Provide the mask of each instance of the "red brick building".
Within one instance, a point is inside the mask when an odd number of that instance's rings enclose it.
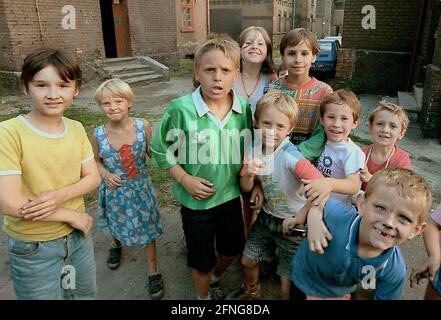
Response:
[[[45,46],[61,48],[74,53],[81,64],[85,80],[94,78],[106,58],[146,55],[170,67],[175,67],[179,64],[177,47],[176,8],[175,0],[76,0],[69,3],[56,0],[0,0],[0,73],[0,86],[15,86],[15,82],[10,80],[13,72],[20,70],[23,59],[29,52],[38,47]]]
[[[353,82],[367,91],[385,94],[396,95],[397,91],[417,92],[422,91],[422,104],[418,120],[425,136],[439,137],[441,130],[441,62],[441,26],[440,22],[441,4],[439,0],[423,0],[413,1],[391,0],[387,1],[379,0],[352,0],[345,1],[344,14],[344,26],[342,36],[343,49],[339,52],[336,75],[340,80]]]
[[[194,55],[195,50],[199,43],[205,40],[210,31],[209,12],[209,7],[210,0],[176,0],[176,11],[177,33],[177,45],[179,53],[181,57]]]

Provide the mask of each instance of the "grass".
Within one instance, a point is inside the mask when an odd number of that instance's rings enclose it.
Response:
[[[180,66],[178,69],[174,70],[172,70],[171,75],[171,77],[176,78],[183,77],[181,76],[187,75],[191,75],[193,72],[193,60],[188,58],[182,58],[184,59],[180,59]]]
[[[351,135],[350,137],[353,142],[358,143],[364,145],[371,145],[372,143],[373,142],[369,139],[366,139],[359,137],[355,135]]]
[[[279,48],[274,48],[272,52],[273,58],[274,59],[279,58],[281,57],[280,50]]]

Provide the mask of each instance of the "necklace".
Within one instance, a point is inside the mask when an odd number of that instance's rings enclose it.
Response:
[[[253,89],[251,93],[249,95],[246,88],[246,87],[244,83],[243,77],[241,74],[241,79],[245,93],[247,97],[247,99],[251,97],[254,93],[260,81],[260,76],[259,76]]]
[[[389,155],[384,168],[387,168],[391,159],[391,158],[395,151],[395,145],[394,147]],[[370,159],[373,147],[372,145],[371,148],[369,150],[368,154],[366,158],[365,163],[367,165],[369,159]]]

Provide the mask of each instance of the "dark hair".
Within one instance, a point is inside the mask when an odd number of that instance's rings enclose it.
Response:
[[[309,47],[313,55],[317,55],[320,50],[320,46],[318,42],[317,37],[310,31],[303,28],[298,28],[291,30],[285,34],[281,40],[280,45],[280,52],[282,56],[284,56],[284,52],[287,47],[291,46],[295,46],[303,42]]]
[[[273,60],[272,53],[272,43],[267,31],[263,27],[255,26],[250,26],[242,31],[237,40],[241,49],[242,49],[243,45],[245,42],[247,36],[252,32],[260,32],[265,42],[267,49],[267,55],[265,59],[262,64],[261,72],[265,74],[271,74],[276,72],[276,67]],[[242,64],[241,67],[242,70]]]
[[[37,73],[46,67],[50,65],[54,67],[63,81],[75,80],[77,89],[81,88],[82,73],[80,68],[74,57],[65,51],[59,49],[43,48],[39,48],[25,57],[22,69],[20,80],[27,90],[29,90],[29,84]]]

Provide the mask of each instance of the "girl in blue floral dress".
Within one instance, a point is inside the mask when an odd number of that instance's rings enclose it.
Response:
[[[102,83],[96,91],[95,100],[108,120],[106,124],[95,129],[95,133],[92,140],[95,158],[102,180],[99,190],[98,225],[102,229],[109,229],[113,239],[107,264],[110,269],[116,269],[120,263],[122,245],[144,249],[149,271],[148,282],[148,287],[151,297],[158,300],[163,296],[164,288],[162,277],[158,270],[156,258],[156,240],[163,232],[163,226],[160,220],[160,214],[148,170],[146,158],[150,153],[148,145],[152,135],[151,124],[145,119],[129,117],[128,112],[133,104],[133,93],[129,85],[120,79],[111,79]]]

